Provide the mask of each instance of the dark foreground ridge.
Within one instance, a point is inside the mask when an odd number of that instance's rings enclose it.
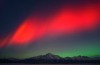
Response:
[[[49,53],[45,55],[42,55],[30,58],[24,59],[19,60],[21,59],[0,59],[0,63],[18,63],[31,64],[70,64],[68,63],[73,64],[74,64],[77,63],[75,64],[80,63],[92,63],[96,64],[94,63],[100,64],[100,57],[95,57],[91,58],[86,56],[81,56],[71,57],[67,57],[63,58],[57,55],[54,55],[50,53]]]

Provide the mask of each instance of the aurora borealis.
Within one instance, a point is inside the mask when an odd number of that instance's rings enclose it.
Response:
[[[2,18],[0,24],[1,25],[0,30],[0,58],[27,58],[44,54],[48,53],[52,53],[58,55],[62,57],[71,56],[69,57],[81,55],[86,56],[99,56],[100,54],[99,48],[100,44],[100,1],[95,0],[91,1],[83,0],[60,0],[56,1],[58,0],[50,1],[51,0],[35,1],[37,0],[30,1],[16,0],[14,1],[10,0],[6,1],[0,1],[4,4],[0,5],[2,10],[0,17]]]

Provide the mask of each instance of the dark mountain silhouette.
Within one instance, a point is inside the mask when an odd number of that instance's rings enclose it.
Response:
[[[62,59],[60,56],[51,54],[52,53],[49,53],[45,55],[39,55],[41,56],[32,57],[35,59],[47,59],[45,60],[54,59]]]
[[[57,55],[56,55],[49,53],[48,54],[36,56],[37,57],[26,58],[28,59],[20,59],[22,60],[18,59],[11,58],[9,59],[0,59],[0,63],[23,63],[27,64],[25,63],[32,64],[42,64],[40,63],[44,64],[42,63],[46,64],[44,63],[53,64],[61,64],[74,63],[99,63],[100,65],[100,57],[92,57],[92,58],[85,56],[81,56],[67,57],[63,58]]]
[[[76,56],[71,58],[74,60],[90,60],[92,59],[86,56]]]

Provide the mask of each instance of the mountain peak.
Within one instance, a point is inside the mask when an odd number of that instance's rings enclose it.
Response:
[[[46,58],[51,59],[61,59],[61,57],[57,55],[55,55],[51,53],[47,53],[46,55],[42,55]]]
[[[53,54],[52,53],[48,53],[45,55],[49,56],[53,56]]]
[[[51,53],[46,53],[48,54],[38,56],[34,58],[46,59],[61,59],[61,57],[57,55],[55,55]]]

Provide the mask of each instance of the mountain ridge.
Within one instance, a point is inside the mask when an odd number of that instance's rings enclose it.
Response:
[[[70,63],[100,63],[100,57],[94,58],[96,57],[92,58],[85,56],[79,56],[69,57],[65,57],[63,58],[57,55],[55,55],[51,53],[48,53],[44,55],[41,55],[29,58],[25,59],[13,59],[15,60],[11,59],[0,59],[0,63],[30,63],[34,64],[35,62],[35,64],[44,63],[51,63],[49,64],[53,63],[55,64],[58,63],[63,63],[61,64],[65,63],[63,64]]]

